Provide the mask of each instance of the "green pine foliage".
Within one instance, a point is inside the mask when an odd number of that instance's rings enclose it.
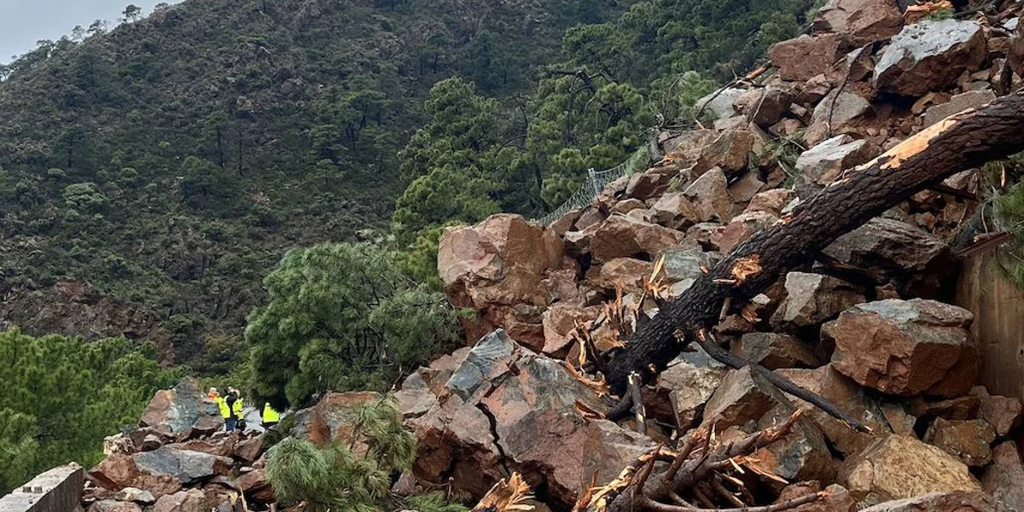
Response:
[[[1001,229],[1011,234],[1013,238],[1011,243],[1001,250],[999,260],[1009,279],[1016,283],[1019,287],[1024,288],[1024,184],[1019,183],[1002,194],[995,195],[992,199],[995,215]]]
[[[353,435],[345,442],[337,441],[327,447],[317,447],[307,440],[289,437],[274,446],[267,455],[266,471],[279,503],[285,507],[304,501],[311,512],[327,512],[331,510],[366,512],[381,512],[391,509],[389,490],[391,473],[411,470],[415,452],[415,437],[404,426],[394,396],[388,396],[379,402],[364,405],[359,409]],[[437,495],[415,498],[410,502],[425,505],[420,512],[461,512],[465,508],[448,504]]]
[[[459,338],[455,314],[442,294],[410,279],[389,252],[371,244],[336,243],[289,251],[276,269],[263,281],[270,297],[268,304],[253,311],[246,332],[253,378],[252,386],[257,396],[282,407],[287,403],[302,406],[316,393],[328,390],[374,389],[384,391],[404,372],[411,371],[435,355],[451,348]]]
[[[0,395],[0,493],[5,493],[39,473],[54,466],[73,461],[88,467],[102,460],[102,442],[104,437],[118,432],[121,426],[135,424],[156,390],[172,386],[180,376],[178,371],[159,368],[149,348],[138,348],[126,339],[107,339],[94,342],[54,335],[37,338],[25,335],[15,329],[0,333],[0,360],[4,361],[3,391]]]

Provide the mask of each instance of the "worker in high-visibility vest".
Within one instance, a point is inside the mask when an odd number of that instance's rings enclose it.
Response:
[[[225,398],[221,396],[216,388],[210,387],[208,394],[208,398],[217,404],[220,414],[225,424],[225,430],[229,432],[233,431],[236,426],[236,419],[232,413],[231,406]]]
[[[231,407],[232,416],[235,420],[235,428],[239,430],[245,430],[245,425],[243,409],[244,409],[244,402],[240,391],[234,388],[229,387],[228,401]],[[230,397],[234,397],[233,401]]]
[[[262,416],[262,424],[265,429],[268,429],[278,424],[280,420],[280,414],[273,408],[269,402],[266,402],[263,409]]]

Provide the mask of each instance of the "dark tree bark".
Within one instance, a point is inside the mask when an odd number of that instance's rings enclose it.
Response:
[[[837,238],[900,203],[919,191],[935,185],[954,173],[1021,151],[1024,147],[1024,91],[1018,91],[979,108],[953,115],[913,136],[869,163],[844,171],[841,177],[774,225],[760,232],[734,250],[710,272],[702,276],[686,292],[664,305],[659,314],[630,337],[624,348],[614,354],[608,364],[605,378],[617,394],[624,395],[630,372],[639,372],[647,379],[662,371],[684,346],[674,335],[678,330],[691,341],[700,332],[717,323],[724,301],[729,297],[732,305],[740,305],[775,282],[787,270],[810,259]]]

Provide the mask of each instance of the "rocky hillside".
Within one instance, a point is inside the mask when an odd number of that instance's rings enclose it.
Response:
[[[772,262],[746,259],[745,267],[728,266],[733,278],[709,282],[731,258],[785,226],[809,222],[802,214],[868,172],[899,171],[933,144],[951,143],[934,135],[1009,104],[1019,105],[1021,40],[1017,3],[905,5],[887,0],[831,0],[818,12],[811,34],[773,45],[770,69],[755,72],[698,102],[715,117],[697,128],[660,134],[657,160],[646,170],[612,183],[591,203],[544,227],[507,213],[444,231],[437,267],[452,303],[478,312],[463,319],[468,345],[411,374],[396,393],[402,417],[418,440],[414,465],[391,486],[395,496],[439,489],[473,503],[523,477],[537,499],[504,510],[653,511],[736,510],[823,512],[1005,512],[1024,509],[1023,407],[1019,398],[995,395],[979,384],[981,347],[971,334],[974,313],[953,304],[952,285],[963,253],[984,250],[986,224],[969,228],[987,190],[1008,186],[1016,164],[1009,160],[995,178],[979,167],[949,170],[946,180],[922,183],[920,192],[807,256],[754,295],[737,294],[714,310],[715,325],[679,343],[668,366],[636,369],[653,378],[618,387],[608,372],[676,302],[716,286],[740,287]],[[251,509],[264,510],[277,500],[262,468],[269,456],[251,448],[267,438],[217,434],[196,385],[186,383],[157,397],[136,429],[120,438],[120,451],[92,470],[84,504],[93,512],[228,510],[239,492]],[[372,393],[326,394],[315,408],[297,412],[289,433],[318,443],[351,442],[352,406],[380,398]],[[852,212],[837,211],[812,219],[816,227],[838,224]],[[1024,141],[1016,133],[1000,134],[1018,148]],[[803,247],[780,247],[799,255]]]
[[[112,28],[102,22],[57,41],[47,41],[0,70],[0,249],[0,318],[36,335],[56,332],[93,338],[123,334],[160,343],[165,361],[187,361],[196,355],[196,338],[223,330],[236,335],[248,312],[263,298],[259,283],[288,248],[325,241],[356,240],[365,229],[386,229],[394,201],[404,188],[396,155],[426,118],[422,107],[434,82],[458,74],[476,82],[479,93],[499,97],[525,92],[536,85],[533,69],[558,57],[560,39],[569,26],[612,19],[632,2],[579,1],[559,2],[502,1],[468,4],[458,1],[294,1],[218,0],[182,2]]]

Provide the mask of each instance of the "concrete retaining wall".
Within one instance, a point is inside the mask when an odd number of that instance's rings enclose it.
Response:
[[[84,483],[84,470],[76,464],[70,464],[52,469],[39,475],[29,482],[19,487],[15,491],[0,499],[0,512],[73,512],[79,507]]]

